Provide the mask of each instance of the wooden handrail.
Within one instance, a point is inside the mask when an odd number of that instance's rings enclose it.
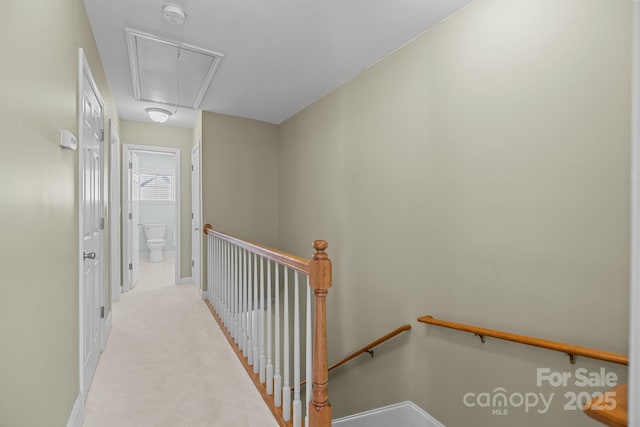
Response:
[[[205,235],[210,234],[232,243],[237,246],[248,250],[253,253],[263,256],[280,264],[301,272],[308,275],[310,271],[310,261],[285,252],[262,245],[244,240],[232,235],[215,230],[210,224],[205,224],[203,230]]]
[[[604,393],[613,398],[616,404],[612,405],[602,406],[602,399],[596,398],[587,404],[583,411],[590,417],[610,427],[626,427],[628,424],[628,388],[627,384],[622,384]]]
[[[333,364],[328,368],[328,371],[335,369],[342,365],[363,354],[368,352],[377,346],[390,339],[406,331],[411,329],[411,325],[407,324],[400,327],[378,339],[370,343]]]
[[[411,329],[411,325],[407,324],[398,328],[378,339],[370,343],[333,364],[328,368],[329,372],[344,364],[361,355],[365,353],[369,353],[372,349],[398,335],[410,329]],[[300,385],[301,387],[305,385],[307,381],[303,381]]]
[[[419,322],[425,323],[472,333],[481,337],[483,341],[485,336],[489,336],[500,339],[524,344],[548,349],[565,353],[570,357],[571,363],[575,361],[575,356],[582,356],[619,364],[628,365],[628,358],[626,355],[614,353],[558,342],[532,337],[479,327],[437,319],[428,315],[417,318]]]

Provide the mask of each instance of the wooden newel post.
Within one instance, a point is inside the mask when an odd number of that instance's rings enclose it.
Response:
[[[310,262],[310,285],[314,292],[315,304],[313,365],[313,388],[312,399],[309,405],[309,421],[310,427],[331,427],[331,406],[328,399],[328,392],[327,388],[328,380],[327,353],[326,322],[326,297],[332,281],[332,265],[325,251],[329,244],[322,240],[316,240],[313,245],[316,252]]]

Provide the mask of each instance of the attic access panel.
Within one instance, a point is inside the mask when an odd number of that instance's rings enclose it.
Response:
[[[130,65],[135,99],[137,100],[198,109],[210,85],[214,75],[223,57],[222,54],[185,44],[162,39],[158,37],[133,30],[126,29]]]

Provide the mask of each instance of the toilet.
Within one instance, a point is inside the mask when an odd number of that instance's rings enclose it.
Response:
[[[163,255],[163,249],[166,243],[165,236],[166,228],[166,224],[145,224],[143,227],[146,244],[150,251],[149,262],[162,262],[164,258]]]

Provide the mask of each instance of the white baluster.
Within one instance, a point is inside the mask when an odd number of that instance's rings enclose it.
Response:
[[[236,257],[237,261],[236,266],[237,275],[236,286],[236,304],[237,332],[236,330],[238,347],[241,349],[242,341],[242,308],[241,304],[242,288],[242,282],[241,259],[241,248],[236,246]]]
[[[206,295],[206,299],[210,301],[211,284],[210,286],[212,269],[211,266],[211,261],[213,258],[213,254],[211,248],[211,236],[205,234],[207,249],[207,254],[208,254],[206,262],[207,287]]]
[[[218,245],[218,261],[217,259],[218,267],[218,310],[217,310],[219,318],[222,319],[223,313],[223,272],[222,267],[223,269],[223,241],[219,238]]]
[[[235,247],[232,243],[230,246],[230,271],[229,269],[230,277],[230,291],[229,298],[230,318],[230,333],[231,337],[235,340],[235,328],[236,324],[235,317],[235,258]]]
[[[218,247],[217,266],[218,264],[217,271],[217,304],[218,308],[217,309],[217,313],[220,319],[222,318],[222,240],[218,239],[217,245]]]
[[[221,312],[221,242],[219,238],[216,238],[216,312],[220,318]]]
[[[299,301],[299,274],[296,270],[294,273],[295,282],[294,280],[294,349],[294,388],[293,411],[293,423],[294,427],[301,427],[301,411],[300,388],[300,324]]]
[[[226,300],[227,322],[227,330],[229,333],[232,329],[232,321],[231,304],[232,284],[231,286],[232,278],[232,267],[232,260],[231,255],[232,245],[228,241],[227,246],[227,255],[226,270],[227,274],[226,281],[226,285],[227,289],[226,294]]]
[[[211,255],[210,259],[210,263],[211,269],[209,274],[208,272],[208,280],[209,300],[212,306],[214,306],[215,298],[215,255],[216,257],[215,250],[215,237],[211,235],[208,235],[209,239],[209,246]]]
[[[228,248],[228,298],[227,302],[228,312],[228,330],[231,335],[233,332],[233,306],[232,304],[233,296],[233,246],[230,242]]]
[[[227,292],[227,242],[223,240],[222,245],[222,305],[222,318],[223,324],[226,329],[227,323],[227,308],[226,304]]]
[[[234,340],[237,345],[240,341],[239,330],[239,311],[238,307],[239,295],[239,281],[238,254],[238,247],[234,245],[233,248],[233,257],[234,261],[233,268],[233,299],[234,327],[233,334]]]
[[[253,309],[254,299],[252,296],[252,284],[254,283],[253,279],[252,270],[252,265],[251,261],[253,256],[251,252],[247,254],[248,256],[247,264],[248,272],[248,308],[247,313],[248,317],[247,350],[248,365],[254,365],[254,354],[253,350],[254,346],[253,333],[254,326],[253,325]]]
[[[253,324],[253,338],[254,352],[253,356],[254,364],[254,373],[259,373],[259,352],[258,329],[258,306],[259,302],[258,295],[258,273],[257,260],[258,256],[257,253],[254,257],[253,270],[254,268],[254,301]]]
[[[236,247],[236,274],[237,278],[236,283],[236,308],[237,330],[236,329],[238,347],[241,351],[242,341],[242,313],[241,306],[242,282],[241,259],[241,247]]]
[[[213,256],[211,249],[211,236],[205,234],[207,249],[207,254],[208,254],[206,262],[207,285],[207,290],[205,294],[207,300],[210,300],[210,294],[211,290],[210,281],[211,281],[210,276],[212,272],[211,263]]]
[[[213,280],[213,300],[214,310],[218,313],[217,295],[217,291],[218,279],[217,281],[218,273],[218,268],[217,264],[219,253],[218,255],[217,241],[217,237],[214,237],[214,241],[213,245],[214,249],[214,260],[213,264],[214,268],[213,275],[214,273]]]
[[[218,281],[218,238],[214,236],[213,239],[213,301],[211,301],[214,309],[217,314],[218,311],[218,303],[217,299],[218,295],[217,291]]]
[[[266,388],[268,396],[273,394],[273,372],[272,349],[272,324],[271,301],[271,289],[272,285],[271,270],[271,261],[267,260],[267,298],[266,302],[267,306],[267,349],[266,372]]]
[[[313,365],[312,356],[312,331],[311,312],[312,314],[311,305],[311,290],[309,278],[307,275],[306,298],[306,353],[305,357],[306,375],[305,374],[306,388],[305,426],[309,426],[309,406],[312,396],[312,363]]]
[[[289,360],[289,311],[288,296],[289,292],[288,279],[288,267],[284,267],[284,296],[283,307],[284,311],[283,328],[283,342],[284,350],[283,348],[284,361],[283,365],[284,377],[284,383],[282,393],[282,404],[283,418],[286,422],[291,419],[291,394],[289,373],[290,369]]]
[[[242,306],[242,342],[241,346],[243,354],[246,358],[247,352],[246,353],[247,343],[247,297],[246,293],[247,283],[246,258],[246,249],[243,249],[242,252],[242,296],[241,294],[242,302],[241,300]]]
[[[236,315],[235,317],[236,321],[236,343],[241,346],[241,321],[240,298],[241,287],[240,285],[241,281],[240,274],[240,248],[236,246],[235,249],[235,274],[236,278],[235,283],[235,298],[234,302]]]
[[[216,259],[217,269],[216,267],[217,273],[217,286],[216,284],[217,292],[216,298],[217,300],[217,307],[216,311],[220,319],[222,319],[222,240],[218,238],[217,245],[217,255]]]
[[[229,243],[228,277],[228,310],[229,314],[228,323],[228,331],[233,339],[234,324],[233,301],[234,288],[233,285],[233,244]]]
[[[279,274],[280,266],[276,262],[275,267],[275,361],[274,384],[274,388],[275,392],[274,397],[274,405],[279,408],[282,404],[282,396],[281,392],[282,384],[282,380],[280,370],[280,306],[279,299],[280,295],[279,288]]]
[[[222,301],[223,323],[226,329],[227,323],[227,282],[228,284],[227,275],[227,243],[225,240],[223,243],[223,249],[222,280],[222,290],[223,288]]]
[[[265,302],[264,300],[265,294],[264,290],[265,286],[264,257],[260,257],[260,290],[259,329],[259,346],[260,356],[259,377],[260,383],[265,383],[266,360],[265,353],[265,339],[264,334],[265,329],[264,320],[264,308]]]

